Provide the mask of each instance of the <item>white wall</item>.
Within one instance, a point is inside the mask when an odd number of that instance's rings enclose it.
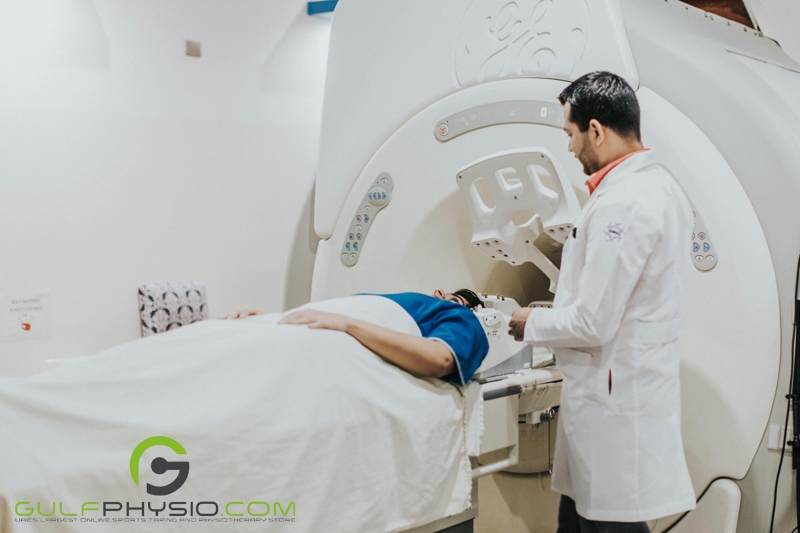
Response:
[[[188,279],[206,282],[211,317],[247,305],[273,312],[303,296],[303,267],[313,252],[314,241],[307,231],[316,160],[330,20],[305,15],[305,0],[4,0],[0,5],[0,205],[0,291],[50,288],[53,330],[49,339],[0,343],[0,375],[28,375],[49,367],[46,359],[90,354],[140,336],[136,291],[139,284],[149,280]],[[186,39],[202,42],[202,58],[185,56]],[[302,296],[287,297],[284,286],[288,276]]]

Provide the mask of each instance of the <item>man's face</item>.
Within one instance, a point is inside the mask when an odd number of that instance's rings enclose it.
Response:
[[[447,293],[441,289],[436,289],[433,295],[434,298],[446,300],[451,301],[460,305],[468,306],[468,302],[462,297],[458,295],[451,293]]]
[[[596,148],[590,139],[591,127],[585,132],[581,132],[578,126],[570,120],[570,102],[564,103],[564,110],[565,124],[563,128],[569,139],[569,144],[568,148],[575,156],[583,166],[583,170],[586,175],[590,175],[602,168],[599,163],[599,159],[596,152]]]

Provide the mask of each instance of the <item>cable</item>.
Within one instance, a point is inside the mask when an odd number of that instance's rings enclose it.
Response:
[[[795,355],[797,347],[797,338],[798,322],[797,309],[798,281],[800,278],[800,258],[798,258],[798,263],[796,275],[795,296],[795,310],[793,322],[793,330],[791,350],[791,359],[790,374],[789,393],[786,397],[787,401],[787,408],[785,418],[782,448],[774,489],[773,500],[773,505],[770,526],[770,533],[774,533],[774,523],[776,511],[778,489],[780,476],[786,448],[788,429],[788,423],[794,384],[795,367],[796,361]],[[792,451],[797,454],[797,449]]]

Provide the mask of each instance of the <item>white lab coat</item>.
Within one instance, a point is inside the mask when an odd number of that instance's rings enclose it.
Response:
[[[685,460],[681,436],[679,374],[679,335],[683,321],[693,216],[685,193],[650,151],[634,155],[611,170],[593,193],[575,223],[576,230],[564,245],[559,283],[552,309],[533,308],[525,327],[525,342],[552,348],[564,377],[551,488],[575,500],[578,513],[589,520],[631,522],[646,521],[695,508],[695,497]]]

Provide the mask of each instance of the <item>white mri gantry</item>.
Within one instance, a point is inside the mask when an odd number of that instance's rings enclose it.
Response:
[[[557,284],[561,246],[588,195],[580,165],[568,151],[558,94],[570,81],[592,70],[610,70],[623,76],[636,90],[642,112],[643,141],[671,171],[692,201],[696,215],[695,234],[685,248],[696,268],[691,269],[681,365],[684,447],[698,502],[696,511],[656,521],[653,531],[746,532],[745,523],[768,527],[777,455],[767,449],[767,424],[783,422],[790,358],[795,276],[800,239],[800,68],[762,33],[671,0],[406,0],[402,1],[342,0],[337,7],[331,35],[315,202],[315,230],[320,239],[312,282],[312,300],[369,292],[470,288],[504,297],[486,297],[489,308],[481,316],[492,347],[480,375],[523,368],[543,357],[534,350],[526,352],[503,333],[508,316],[516,305],[551,300]],[[560,374],[553,368],[519,370],[484,385],[486,420],[482,450],[502,458],[475,468],[476,477],[515,466],[519,456],[517,420],[538,421],[540,411],[559,404]],[[430,532],[475,517],[475,510],[430,526]]]

